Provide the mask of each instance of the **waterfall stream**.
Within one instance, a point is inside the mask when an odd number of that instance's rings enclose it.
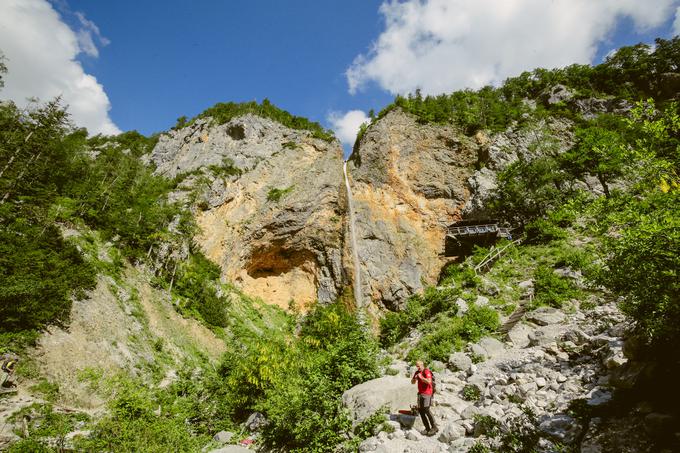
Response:
[[[350,244],[353,261],[354,273],[354,295],[357,308],[363,308],[363,302],[361,280],[361,275],[356,238],[356,228],[354,214],[353,198],[347,171],[347,161],[345,161],[343,167],[348,202],[349,220]]]

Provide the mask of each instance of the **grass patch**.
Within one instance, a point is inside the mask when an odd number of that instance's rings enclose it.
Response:
[[[272,188],[267,192],[267,201],[277,202],[279,201],[293,190],[294,186],[290,186],[284,189]]]

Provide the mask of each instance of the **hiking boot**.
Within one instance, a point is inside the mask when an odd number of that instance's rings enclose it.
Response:
[[[439,431],[438,427],[434,426],[434,427],[427,431],[426,434],[428,436],[433,436]]]

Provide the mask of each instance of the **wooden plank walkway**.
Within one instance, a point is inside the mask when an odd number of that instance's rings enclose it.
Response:
[[[455,237],[472,236],[477,235],[496,234],[501,237],[509,237],[511,228],[505,227],[499,227],[498,224],[477,224],[479,225],[456,226],[450,226],[447,233]]]

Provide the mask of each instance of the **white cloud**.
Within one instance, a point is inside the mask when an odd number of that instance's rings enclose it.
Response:
[[[673,24],[673,35],[680,35],[680,7],[676,8],[675,17]]]
[[[351,146],[354,144],[360,125],[370,120],[368,116],[361,110],[352,110],[343,114],[336,112],[329,113],[328,120],[336,135],[343,144]]]
[[[102,86],[94,76],[85,73],[81,65],[75,58],[81,52],[94,56],[98,55],[93,36],[103,45],[109,42],[99,34],[97,26],[83,16],[79,19],[85,34],[81,36],[77,34],[63,22],[58,14],[46,0],[1,0],[0,5],[0,49],[6,57],[8,72],[4,78],[5,86],[0,92],[0,98],[13,100],[19,105],[26,105],[28,97],[37,97],[45,101],[61,95],[75,124],[86,127],[90,133],[116,134],[121,132],[109,117],[110,102]],[[86,39],[84,35],[89,35],[89,44]]]
[[[77,36],[80,49],[85,53],[90,56],[97,58],[99,54],[98,48],[95,44],[95,37],[102,46],[110,45],[110,41],[100,33],[98,26],[93,22],[89,20],[80,12],[76,12],[75,15],[78,19],[82,27],[77,32]]]
[[[672,14],[677,0],[551,0],[391,0],[383,3],[379,9],[385,20],[385,28],[366,55],[358,55],[346,73],[350,93],[354,93],[371,81],[394,94],[412,92],[419,88],[426,94],[437,94],[467,87],[476,88],[490,84],[498,84],[506,78],[537,67],[555,68],[575,63],[591,63],[599,44],[606,41],[620,19],[626,17],[631,18],[637,31],[648,30],[663,24]],[[676,29],[680,26],[676,14]]]

